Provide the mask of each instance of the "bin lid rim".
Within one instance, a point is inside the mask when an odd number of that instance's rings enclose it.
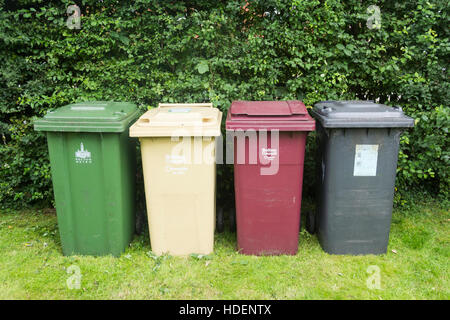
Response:
[[[226,122],[226,130],[268,130],[291,131],[313,131],[315,128],[315,120],[309,114],[303,102],[296,100],[291,100],[287,101],[234,101],[228,111]]]
[[[127,118],[130,114],[134,113],[137,107],[134,103],[126,102],[104,101],[88,101],[84,102],[81,102],[69,104],[56,109],[49,109],[43,118],[49,121],[79,121],[83,122],[92,120],[95,121],[119,121],[122,119]]]
[[[130,128],[130,136],[135,137],[144,137],[181,136],[194,136],[198,135],[203,136],[216,136],[220,135],[220,129],[222,114],[219,109],[211,107],[201,106],[196,106],[192,107],[179,105],[179,106],[152,109],[143,114]]]
[[[272,117],[281,117],[304,116],[308,114],[305,106],[302,102],[297,100],[275,101],[249,101],[239,100],[237,101],[233,101],[231,106],[230,111],[233,116],[253,117],[257,120],[256,118],[265,117],[269,116]]]
[[[44,117],[35,120],[34,123],[35,130],[42,131],[50,131],[99,132],[103,131],[108,132],[116,132],[123,131],[129,122],[136,118],[139,112],[137,108],[136,104],[128,102],[102,101],[88,101],[65,105],[59,108],[48,110]]]
[[[347,100],[337,101],[331,100],[333,101],[323,101],[316,103],[311,111],[313,116],[319,120],[326,126],[333,124],[335,127],[337,123],[341,124],[343,127],[347,125],[351,127],[366,126],[371,126],[371,124],[380,127],[384,124],[390,127],[397,126],[402,127],[411,126],[411,124],[414,120],[404,114],[401,107],[397,106],[393,107],[371,101],[363,101],[357,100],[351,101]]]

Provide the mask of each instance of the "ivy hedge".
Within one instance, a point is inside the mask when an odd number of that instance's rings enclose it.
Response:
[[[140,0],[134,1],[93,0],[61,1],[25,0],[0,2],[0,208],[38,204],[49,205],[53,198],[45,135],[33,131],[31,118],[45,114],[46,110],[76,101],[97,100],[135,101],[143,111],[162,102],[211,102],[225,112],[235,99],[260,100],[299,99],[309,106],[318,100],[339,99],[372,99],[391,105],[400,105],[406,113],[416,119],[416,127],[406,131],[401,140],[397,182],[398,194],[418,190],[447,197],[449,187],[449,83],[448,74],[449,48],[449,6],[446,0],[378,1],[297,0],[201,1]],[[233,202],[232,166],[220,165],[218,169],[219,200],[224,204]],[[311,193],[314,182],[313,134],[309,138],[305,174],[305,194]],[[80,29],[69,29],[67,7],[76,3],[82,12]]]

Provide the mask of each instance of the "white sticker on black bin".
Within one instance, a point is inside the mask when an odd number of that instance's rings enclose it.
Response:
[[[377,168],[377,164],[378,152],[379,144],[372,145],[366,144],[357,144],[355,150],[354,171],[353,176],[376,176]]]

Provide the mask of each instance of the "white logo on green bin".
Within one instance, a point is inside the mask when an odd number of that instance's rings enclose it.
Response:
[[[76,163],[91,163],[92,161],[91,156],[91,152],[90,152],[86,149],[85,151],[84,146],[82,142],[80,145],[80,150],[77,150],[75,153],[75,157]]]

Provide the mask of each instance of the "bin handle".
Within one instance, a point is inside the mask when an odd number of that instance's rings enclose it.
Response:
[[[145,114],[139,118],[137,122],[140,125],[150,125],[151,119],[151,115],[147,115]],[[202,106],[207,106],[211,105],[211,107],[213,106],[209,103],[200,103],[196,104],[163,104],[157,108],[164,107],[166,107],[174,105],[193,106],[197,106],[195,107]],[[211,116],[204,116],[202,117],[201,118],[201,122],[206,123],[204,124],[211,123],[215,118]]]
[[[174,107],[213,107],[212,103],[159,103],[157,108]]]

